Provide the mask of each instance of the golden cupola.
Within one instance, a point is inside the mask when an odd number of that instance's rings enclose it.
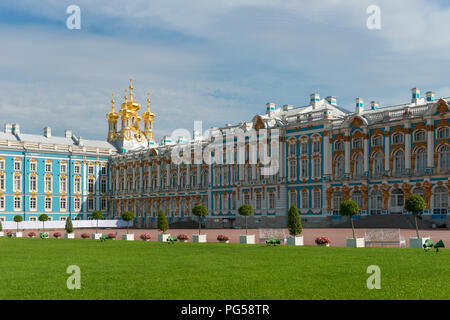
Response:
[[[108,119],[108,134],[107,141],[110,142],[115,141],[117,137],[117,121],[119,117],[119,115],[114,109],[114,102],[115,104],[114,98],[114,94],[112,94],[111,107],[111,111],[106,114],[106,118]]]
[[[153,120],[155,116],[155,114],[154,113],[150,111],[150,93],[148,93],[147,96],[147,109],[143,114],[142,116],[144,120],[144,134],[147,139],[149,142],[154,140],[153,131]]]

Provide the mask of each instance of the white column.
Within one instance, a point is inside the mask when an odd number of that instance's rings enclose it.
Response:
[[[389,159],[390,145],[390,140],[389,127],[386,127],[385,130],[385,171],[389,171],[390,169]]]
[[[405,123],[405,127],[406,131],[405,136],[405,168],[406,170],[410,170],[411,168],[411,142],[410,125],[409,123]]]
[[[369,141],[368,130],[366,126],[363,130],[364,134],[363,141],[363,159],[364,169],[364,173],[368,173],[369,171]]]
[[[433,152],[434,146],[434,130],[433,123],[432,119],[427,119],[427,168],[433,168],[434,166],[434,156]]]
[[[344,136],[345,155],[345,174],[349,174],[351,173],[350,162],[350,139],[349,132],[346,132]]]
[[[161,164],[157,164],[157,187],[160,187],[161,173]]]

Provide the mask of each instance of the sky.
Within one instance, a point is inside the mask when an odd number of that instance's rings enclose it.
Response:
[[[251,120],[255,115],[265,113],[266,102],[273,102],[280,107],[287,103],[298,107],[308,105],[310,93],[319,92],[322,98],[333,94],[341,107],[353,111],[356,97],[364,98],[366,107],[374,99],[384,106],[410,102],[412,87],[420,88],[422,93],[431,90],[439,97],[450,97],[450,43],[450,4],[443,0],[318,0],[314,1],[240,0],[174,0],[110,1],[21,0],[0,2],[0,123],[19,123],[22,132],[42,134],[44,127],[51,126],[53,135],[62,136],[65,129],[71,129],[75,135],[88,139],[107,139],[107,122],[105,115],[111,108],[111,93],[116,95],[116,111],[120,105],[131,76],[136,97],[145,112],[147,91],[151,93],[151,109],[156,115],[154,125],[156,141],[182,127],[192,133],[194,120],[203,121],[203,130]],[[65,12],[70,4],[79,6],[81,14],[81,29],[67,29],[66,21],[70,15]],[[366,10],[371,4],[380,8],[380,29],[369,29],[366,22],[371,16]]]

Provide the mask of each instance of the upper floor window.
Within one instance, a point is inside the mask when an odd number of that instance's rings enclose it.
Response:
[[[80,164],[74,164],[74,173],[76,174],[80,174],[81,172],[81,168]]]
[[[344,144],[342,140],[339,140],[335,142],[334,145],[334,149],[335,151],[339,151],[344,150]]]
[[[394,133],[392,137],[392,144],[400,144],[404,142],[404,137],[402,133]]]
[[[450,134],[449,136],[449,127],[440,127],[442,128],[438,128],[436,134],[437,139],[445,138],[449,138]]]
[[[21,161],[19,160],[15,160],[14,163],[14,170],[19,171],[21,170]]]
[[[101,173],[102,175],[106,175],[107,173],[107,172],[106,168],[107,170],[106,166],[102,166],[101,169]]]
[[[5,170],[5,161],[6,160],[2,159],[0,161],[0,170]]]
[[[51,173],[52,171],[52,163],[45,163],[45,172],[47,173]]]
[[[88,174],[92,175],[93,173],[94,175],[94,165],[90,164],[88,167]]]
[[[414,141],[418,142],[421,141],[425,141],[425,131],[423,130],[418,130],[414,132]]]
[[[289,156],[296,156],[296,144],[295,142],[293,143],[289,143]]]
[[[37,170],[37,162],[35,161],[31,161],[30,164],[30,169],[28,169],[32,172],[36,172]]]
[[[353,139],[353,148],[360,149],[358,148],[362,148],[362,139],[360,138],[357,138]]]
[[[308,154],[308,142],[302,142],[301,145],[301,154]]]
[[[64,174],[67,173],[67,164],[65,163],[60,163],[60,173]]]
[[[321,146],[320,141],[314,141],[313,144],[313,153],[320,153],[321,149]]]
[[[383,142],[382,135],[376,135],[372,137],[372,146],[382,146],[383,144]]]

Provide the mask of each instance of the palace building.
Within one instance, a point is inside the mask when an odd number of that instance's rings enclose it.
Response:
[[[4,133],[0,133],[0,220],[12,220],[14,215],[21,214],[27,220],[37,219],[38,215],[45,212],[54,220],[75,219],[89,219],[93,210],[100,210],[110,218],[118,219],[123,211],[133,211],[136,216],[136,225],[142,227],[155,227],[158,210],[163,210],[171,222],[196,220],[191,217],[191,208],[201,202],[209,209],[205,222],[207,227],[234,227],[242,225],[236,209],[245,202],[255,209],[248,225],[255,227],[286,227],[288,209],[294,203],[303,217],[319,219],[338,216],[340,201],[351,199],[359,204],[361,217],[377,215],[408,214],[404,209],[405,199],[412,194],[420,194],[428,205],[422,217],[446,221],[449,210],[450,170],[450,125],[449,98],[436,99],[431,90],[422,98],[419,89],[413,88],[411,102],[393,106],[381,106],[374,100],[366,108],[363,99],[357,97],[352,113],[338,105],[335,97],[320,98],[319,94],[311,94],[309,104],[300,108],[289,105],[278,107],[273,103],[268,103],[264,114],[256,115],[249,121],[208,130],[208,135],[195,130],[191,137],[164,137],[160,143],[155,142],[153,131],[154,113],[150,111],[150,99],[148,95],[146,111],[139,115],[141,107],[133,93],[131,81],[119,110],[115,112],[115,100],[106,116],[108,123],[107,141],[85,140],[66,131],[64,137],[53,137],[50,128],[45,128],[43,136],[20,133],[19,125],[5,124]],[[263,173],[262,168],[268,164],[252,157],[252,147],[262,148],[264,135],[272,139],[267,149],[271,157],[269,164],[276,164],[277,170],[270,174]],[[176,151],[193,161],[174,161],[173,155]],[[232,137],[217,146],[214,136]],[[205,162],[205,154],[225,161]],[[238,139],[238,133],[244,133],[244,139]]]

